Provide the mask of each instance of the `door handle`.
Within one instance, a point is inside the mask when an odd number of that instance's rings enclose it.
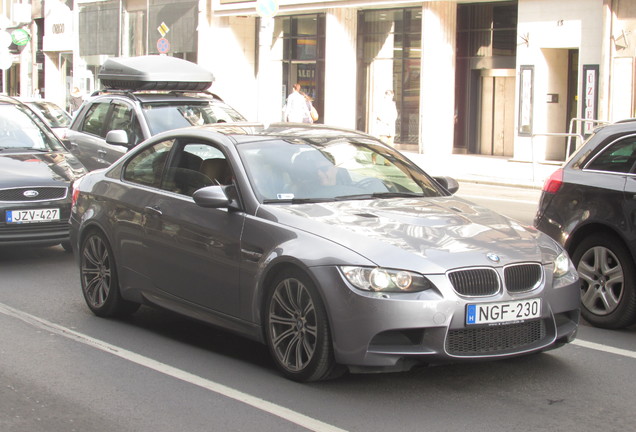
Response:
[[[104,156],[108,153],[107,152],[106,150],[98,149],[97,152],[99,155]]]
[[[147,206],[146,205],[145,210],[147,213],[151,213],[160,216],[162,216],[162,212],[159,207],[153,206]]]

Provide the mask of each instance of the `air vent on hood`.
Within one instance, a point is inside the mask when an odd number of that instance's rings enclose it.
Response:
[[[377,218],[378,216],[374,214],[366,213],[357,213],[356,216],[358,216],[368,218]]]

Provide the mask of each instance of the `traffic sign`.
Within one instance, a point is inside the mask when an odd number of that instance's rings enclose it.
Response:
[[[7,48],[11,45],[13,41],[11,36],[10,33],[4,30],[0,30],[0,48]]]
[[[256,5],[256,11],[258,15],[262,18],[271,18],[275,16],[278,12],[279,7],[278,4],[278,0],[257,0]]]
[[[166,35],[170,30],[170,29],[166,24],[165,22],[162,22],[160,26],[157,29],[159,33],[160,33],[162,38],[166,36]]]
[[[7,50],[0,50],[0,70],[4,70],[8,69],[12,66],[13,62],[13,57],[11,53]]]
[[[23,46],[25,45],[30,41],[31,37],[30,35],[26,30],[22,29],[16,29],[11,33],[11,37],[14,44],[18,46]]]
[[[164,54],[168,52],[170,48],[170,44],[168,40],[163,37],[158,39],[157,44],[157,49],[159,53]]]

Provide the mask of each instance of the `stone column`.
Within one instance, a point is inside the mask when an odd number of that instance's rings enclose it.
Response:
[[[325,124],[355,129],[356,123],[356,66],[357,12],[355,8],[327,9],[326,22],[325,94],[324,113],[319,113]]]
[[[420,111],[420,127],[419,152],[440,155],[452,154],[454,133],[455,99],[455,55],[457,6],[455,2],[445,1],[430,1],[423,3],[422,24],[422,51],[421,74]]]

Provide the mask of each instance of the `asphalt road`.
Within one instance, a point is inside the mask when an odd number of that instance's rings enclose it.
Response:
[[[299,385],[278,375],[264,346],[164,311],[144,307],[127,320],[100,319],[92,315],[83,303],[75,259],[60,248],[0,248],[0,432],[105,431],[341,431],[609,431],[632,430],[636,419],[632,401],[636,386],[632,376],[636,363],[636,329],[608,331],[582,325],[575,343],[547,353],[499,361],[429,367],[396,374],[346,375],[334,381]],[[506,197],[509,208],[518,208],[525,198]],[[490,189],[474,192],[479,199],[496,197]]]

